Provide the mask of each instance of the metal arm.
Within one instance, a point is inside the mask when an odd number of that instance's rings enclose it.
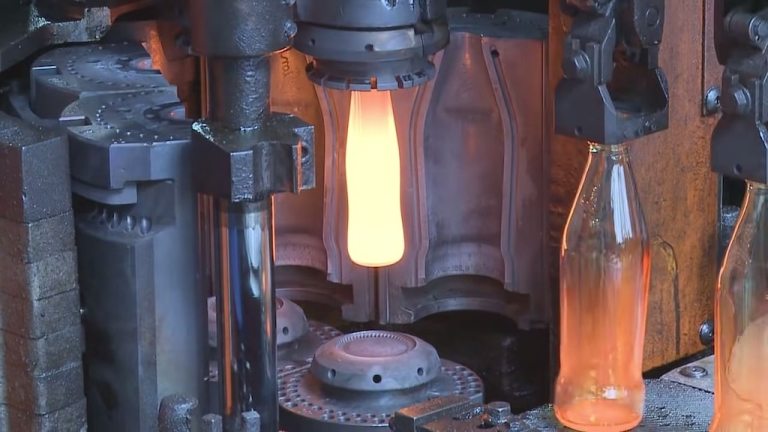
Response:
[[[558,84],[556,91],[556,132],[562,135],[577,137],[604,144],[616,144],[641,137],[668,128],[668,93],[666,79],[658,64],[659,49],[663,32],[664,0],[563,0],[562,5],[565,12],[573,16],[571,32],[566,39],[563,56],[564,79]]]
[[[721,98],[722,115],[713,133],[711,144],[711,162],[713,170],[724,175],[764,183],[768,182],[768,130],[765,125],[768,120],[768,98],[766,94],[768,78],[768,3],[748,0],[738,1],[720,0],[715,4],[715,42],[719,62],[725,66],[723,74]]]

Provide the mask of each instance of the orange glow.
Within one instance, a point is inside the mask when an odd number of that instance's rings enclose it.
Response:
[[[398,143],[390,94],[383,91],[352,92],[346,150],[346,177],[348,204],[348,251],[353,263],[369,267],[380,267],[394,264],[402,258],[405,248],[400,196],[400,164]]]

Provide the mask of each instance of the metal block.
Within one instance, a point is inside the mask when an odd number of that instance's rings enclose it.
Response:
[[[84,98],[66,107],[61,118],[67,118],[72,177],[88,186],[113,191],[129,187],[135,182],[178,178],[185,172],[191,122],[185,119],[185,109],[173,88],[163,88],[125,94],[107,94]],[[81,194],[92,199],[92,193]]]
[[[51,413],[67,407],[84,396],[83,380],[84,380],[82,365],[79,361],[64,368],[51,373],[39,375],[30,374],[22,370],[6,365],[6,405],[28,412],[40,415]]]
[[[20,263],[33,263],[44,259],[56,254],[75,250],[74,235],[74,223],[72,211],[54,217],[29,223],[12,222],[6,219],[0,218],[0,253]]]
[[[314,164],[311,156],[314,152],[314,132],[312,126],[293,116],[281,114],[273,114],[264,123],[263,127],[247,130],[231,130],[220,125],[198,122],[193,125],[192,141],[194,146],[195,167],[219,172],[218,176],[207,176],[200,188],[209,193],[230,198],[233,202],[258,201],[274,193],[285,192],[295,192],[314,187]]]
[[[71,198],[69,178],[69,163],[67,143],[63,137],[49,130],[35,127],[0,112],[0,171],[2,178],[0,185],[0,218],[4,218],[17,222],[33,222],[62,214],[71,208]]]
[[[0,405],[0,430],[12,432],[20,431],[27,432],[85,432],[86,428],[86,403],[84,399],[79,399],[73,404],[60,410],[43,415],[37,415],[10,407]]]
[[[139,43],[127,43],[82,45],[57,48],[42,55],[32,65],[30,81],[31,85],[30,103],[33,111],[39,116],[45,118],[58,118],[69,104],[82,97],[106,93],[124,93],[144,91],[171,86],[159,71],[153,64],[151,57]]]
[[[0,278],[0,291],[12,297],[37,300],[53,296],[77,289],[77,261],[75,252],[70,251],[57,254],[30,264],[22,264],[10,257],[0,253],[0,268],[2,272],[2,278]]]
[[[80,325],[80,300],[78,291],[75,290],[40,300],[20,299],[0,293],[0,330],[32,339],[39,339],[65,328]]]
[[[82,331],[79,325],[73,326],[39,339],[28,339],[12,333],[3,332],[1,346],[4,353],[6,367],[11,367],[36,376],[50,373],[64,368],[81,360],[83,350]]]

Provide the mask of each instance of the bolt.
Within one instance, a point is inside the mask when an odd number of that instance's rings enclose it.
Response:
[[[709,372],[704,367],[698,366],[686,366],[678,370],[680,374],[688,378],[694,378],[698,379],[703,378],[709,375]]]
[[[290,39],[294,37],[298,30],[297,26],[295,22],[291,20],[285,22],[284,27],[284,35],[286,39]]]
[[[743,115],[748,113],[750,108],[751,98],[747,89],[740,84],[735,84],[727,91],[722,94],[721,101],[723,111],[730,114]]]
[[[141,235],[145,235],[149,233],[152,227],[152,223],[150,219],[146,217],[142,217],[139,222],[139,232]]]
[[[707,116],[715,114],[721,110],[721,92],[719,87],[713,86],[708,89],[705,94],[703,100],[703,115]]]
[[[509,403],[496,401],[497,402],[490,402],[486,407],[486,412],[490,417],[493,422],[498,425],[504,423],[508,419],[511,414],[511,407]]]
[[[700,342],[705,346],[710,346],[714,341],[715,334],[714,323],[712,319],[707,319],[700,325],[699,330],[699,334]]]
[[[588,76],[590,63],[589,58],[585,52],[581,50],[577,50],[570,53],[568,56],[564,57],[562,64],[562,68],[565,76],[571,79],[584,79]]]

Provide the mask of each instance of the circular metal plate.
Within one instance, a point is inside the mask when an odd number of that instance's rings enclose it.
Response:
[[[476,402],[481,402],[483,397],[483,385],[481,379],[474,372],[463,366],[447,360],[442,360],[440,371],[436,378],[422,386],[406,390],[373,392],[336,389],[324,384],[307,369],[279,378],[279,394],[281,426],[288,432],[310,431],[315,432],[376,431],[388,430],[388,423],[395,411],[416,403],[442,396],[453,395],[465,396]]]
[[[334,387],[350,390],[366,391],[403,390],[422,385],[434,379],[440,372],[440,360],[436,351],[431,345],[418,338],[404,333],[381,331],[363,331],[339,337],[325,344],[318,349],[312,364],[312,372],[318,380]]]

